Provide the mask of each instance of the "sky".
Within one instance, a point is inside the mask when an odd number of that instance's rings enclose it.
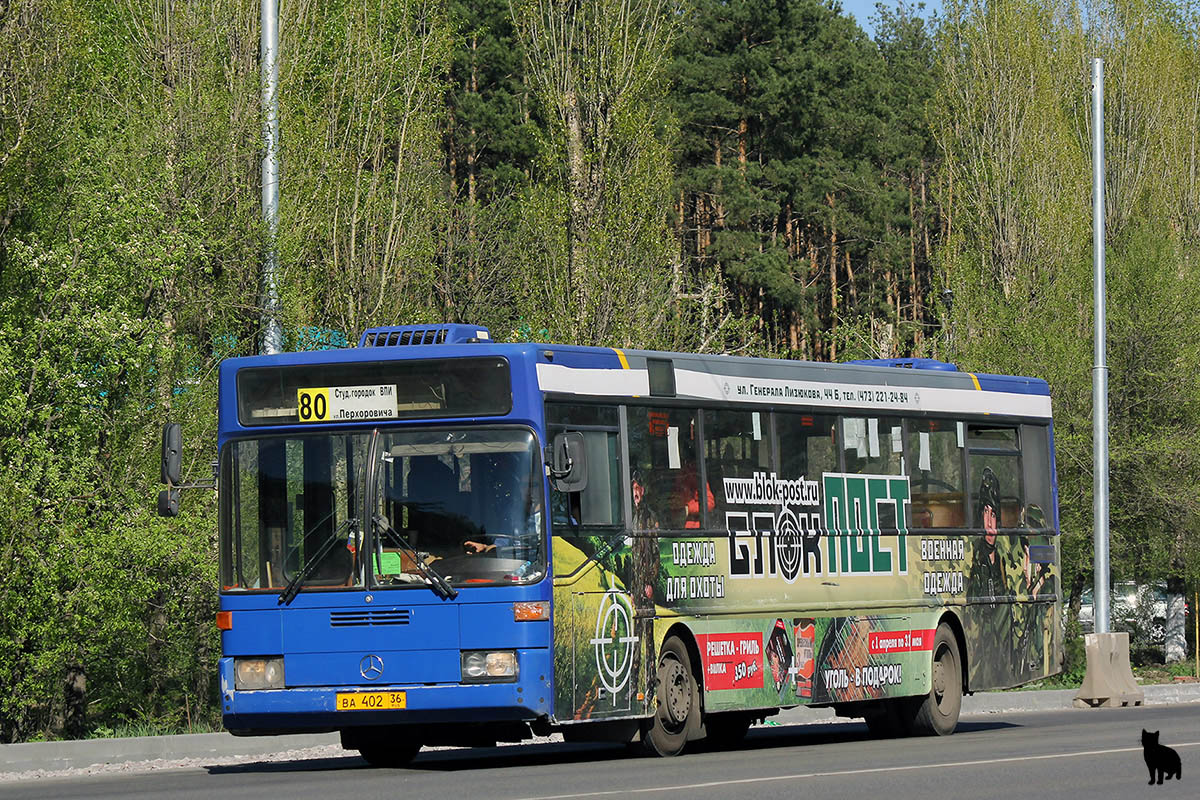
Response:
[[[877,13],[875,8],[877,0],[841,0],[843,13],[849,16],[853,16],[861,28],[867,33],[870,38],[874,38],[874,30],[871,19]],[[940,11],[942,6],[941,0],[924,0],[925,8],[922,13],[927,19],[932,12]],[[885,7],[894,7],[898,4],[896,0],[883,0]],[[916,0],[910,0],[909,5],[916,6]]]

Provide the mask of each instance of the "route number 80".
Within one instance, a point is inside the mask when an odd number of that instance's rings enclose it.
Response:
[[[298,413],[300,422],[319,422],[328,419],[328,388],[298,389]]]

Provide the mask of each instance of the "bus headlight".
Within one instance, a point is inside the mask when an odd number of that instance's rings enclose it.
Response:
[[[251,690],[284,688],[284,663],[282,658],[263,658],[236,658],[234,662],[235,670],[235,688],[239,690]]]
[[[462,683],[515,682],[518,676],[518,663],[515,651],[463,651],[461,657],[461,667]]]

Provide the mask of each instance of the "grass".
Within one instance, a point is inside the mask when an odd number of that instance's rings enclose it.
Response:
[[[101,725],[90,732],[87,738],[93,739],[112,738],[130,738],[218,732],[223,730],[219,722],[215,723],[194,720],[191,725],[174,724],[151,720],[121,721],[111,726]]]
[[[1194,658],[1184,661],[1167,664],[1150,664],[1133,668],[1134,674],[1139,683],[1146,684],[1173,683],[1182,678],[1189,678],[1196,681],[1196,664]]]

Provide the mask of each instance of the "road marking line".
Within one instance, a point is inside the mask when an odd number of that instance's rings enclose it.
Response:
[[[766,777],[714,781],[701,783],[657,787],[635,788],[532,797],[525,800],[570,800],[577,798],[668,792],[777,781],[883,772],[904,771],[973,766],[1020,761],[1055,759],[1143,751],[1143,746],[1058,754],[1026,755],[969,761],[897,766],[794,774]],[[1200,745],[1200,741],[1169,745],[1175,749]]]

